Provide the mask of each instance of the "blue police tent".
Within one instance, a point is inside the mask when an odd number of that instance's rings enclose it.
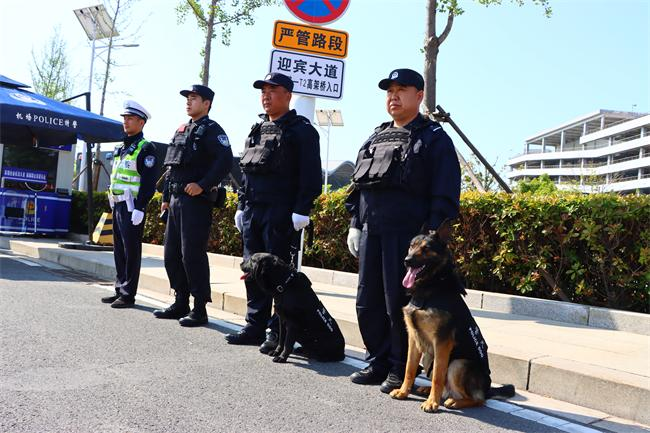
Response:
[[[123,134],[122,123],[26,90],[28,86],[0,74],[0,231],[24,233],[54,234],[68,232],[74,160],[73,148],[78,139],[91,143],[121,141]]]

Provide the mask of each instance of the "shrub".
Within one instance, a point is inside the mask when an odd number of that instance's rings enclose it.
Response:
[[[545,298],[649,313],[650,287],[650,196],[551,194],[547,195],[520,193],[516,194],[465,192],[461,198],[461,217],[456,221],[453,248],[459,271],[471,289]],[[350,272],[357,272],[357,260],[348,253],[346,241],[349,217],[344,207],[346,191],[340,190],[317,198],[312,216],[314,223],[314,243],[305,246],[304,261],[306,265]],[[210,252],[240,256],[242,252],[241,237],[234,225],[237,196],[229,192],[224,209],[216,209],[208,244]],[[165,225],[159,220],[160,198],[158,193],[149,204],[144,241],[162,245]],[[85,233],[85,193],[74,193],[71,229]],[[104,195],[96,193],[96,219],[109,207]]]

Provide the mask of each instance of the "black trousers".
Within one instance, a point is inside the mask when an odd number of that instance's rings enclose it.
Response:
[[[291,217],[292,209],[289,205],[271,204],[247,204],[243,212],[243,255],[245,260],[255,253],[264,252],[276,255],[287,263],[293,263],[297,266],[300,233],[294,230]],[[272,297],[266,294],[255,284],[251,282],[246,282],[247,302],[247,308],[246,321],[248,326],[261,333],[268,327],[277,332],[278,328],[278,320],[275,314],[271,320]]]
[[[210,278],[207,251],[208,240],[212,217],[213,204],[203,196],[194,197],[184,194],[171,196],[168,219],[165,233],[164,260],[165,267],[171,286],[178,294],[191,294],[197,302],[211,302]]]
[[[134,226],[131,221],[131,214],[128,210],[126,202],[119,202],[114,204],[113,215],[113,234],[114,256],[116,271],[115,289],[118,294],[131,298],[136,296],[141,266],[142,241],[144,225],[144,219],[139,225]]]
[[[365,228],[361,234],[359,250],[359,281],[356,306],[359,327],[367,352],[367,361],[377,368],[395,373],[401,376],[404,374],[408,344],[408,340],[402,310],[409,300],[402,283],[406,270],[404,263],[410,241],[415,234],[389,233],[369,235]]]

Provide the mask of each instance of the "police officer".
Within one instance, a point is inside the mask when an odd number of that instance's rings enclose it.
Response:
[[[112,308],[128,308],[134,304],[139,278],[141,263],[142,240],[146,208],[155,191],[156,175],[156,155],[154,145],[145,139],[142,132],[144,125],[151,116],[143,106],[131,99],[124,102],[123,121],[123,128],[126,135],[122,144],[114,150],[111,180],[108,196],[113,213],[113,234],[114,256],[116,271],[115,294],[101,299],[102,303],[110,303]]]
[[[401,283],[405,273],[404,260],[411,239],[422,230],[436,229],[443,220],[457,216],[459,209],[460,181],[460,167],[452,141],[439,124],[418,113],[423,97],[424,80],[420,74],[410,69],[397,69],[379,83],[379,87],[386,92],[386,110],[393,120],[380,125],[360,149],[353,177],[354,189],[345,205],[352,215],[348,238],[349,251],[359,259],[359,282],[356,304],[359,327],[367,352],[368,367],[351,375],[351,381],[358,384],[381,384],[381,391],[387,393],[401,386],[404,374],[408,342],[401,308],[409,302]]]
[[[270,73],[262,80],[254,81],[253,87],[261,90],[261,104],[266,114],[260,115],[262,122],[254,125],[246,140],[240,163],[243,173],[243,185],[239,192],[238,209],[235,216],[235,225],[242,234],[244,260],[258,252],[267,252],[277,255],[287,263],[296,262],[299,245],[299,231],[309,224],[309,216],[314,200],[321,192],[321,169],[319,135],[308,119],[289,109],[293,88],[293,80],[284,74]],[[272,298],[260,290],[254,283],[246,281],[247,303],[246,325],[239,333],[225,336],[229,344],[264,344],[260,348],[261,353],[268,353],[277,346],[278,334],[277,315],[269,322],[271,315]],[[264,334],[268,325],[270,331],[265,342]]]
[[[212,106],[214,92],[208,87],[194,84],[190,90],[183,90],[179,93],[186,98],[186,111],[192,120],[178,128],[168,148],[164,162],[168,169],[163,194],[162,212],[168,212],[164,251],[164,261],[170,284],[175,292],[175,301],[169,308],[154,311],[154,316],[163,319],[178,319],[181,326],[195,327],[208,323],[206,303],[211,301],[211,295],[207,247],[212,217],[213,202],[209,194],[229,172],[232,164],[232,153],[227,135],[219,124],[209,118],[208,113]],[[188,309],[190,293],[194,299],[193,310]]]

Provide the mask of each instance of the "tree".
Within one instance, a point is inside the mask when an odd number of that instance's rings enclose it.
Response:
[[[253,12],[260,7],[270,5],[277,4],[279,0],[210,0],[206,10],[201,4],[201,0],[182,0],[176,8],[178,23],[183,23],[189,12],[194,16],[200,29],[205,33],[205,43],[201,53],[203,64],[199,76],[203,85],[208,85],[212,42],[216,37],[215,27],[221,27],[221,38],[222,44],[227,46],[230,44],[231,26],[241,24],[252,25],[254,21]]]
[[[498,191],[500,188],[495,179],[484,165],[479,160],[476,156],[472,155],[471,159],[467,161],[467,166],[462,165],[462,178],[461,191],[478,191],[482,192],[493,191]],[[496,160],[491,166],[496,166],[497,162]],[[476,178],[472,179],[472,175]]]
[[[520,193],[529,193],[535,195],[546,195],[558,193],[558,189],[554,182],[551,179],[548,174],[545,173],[540,176],[528,181],[522,181],[517,184],[515,190]]]
[[[427,34],[424,47],[425,57],[425,95],[424,100],[425,108],[429,113],[433,113],[436,108],[436,81],[437,59],[440,47],[448,36],[452,28],[455,17],[461,15],[464,11],[459,5],[459,0],[428,0],[427,13]],[[438,36],[436,33],[436,16],[438,12],[447,14],[447,21],[444,29]],[[548,17],[553,13],[549,4],[549,0],[530,0],[535,4],[539,5],[544,8],[545,15]],[[503,0],[475,0],[480,4],[487,6],[501,4]],[[525,0],[510,0],[511,2],[521,6],[525,3]]]
[[[32,57],[33,63],[30,69],[33,86],[36,92],[53,99],[58,100],[64,99],[71,94],[73,87],[72,78],[70,77],[69,66],[66,51],[66,44],[60,34],[60,29],[56,28],[54,34],[49,40],[38,57],[32,48]]]

